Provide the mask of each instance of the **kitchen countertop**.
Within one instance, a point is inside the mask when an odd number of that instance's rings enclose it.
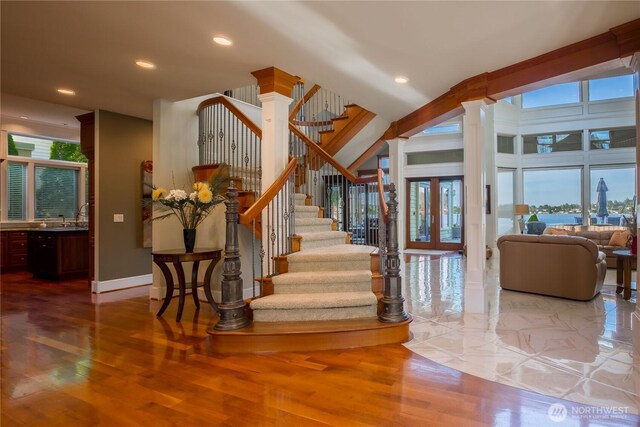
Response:
[[[72,227],[65,227],[67,228],[59,227],[55,227],[50,228],[41,228],[29,229],[26,231],[43,232],[59,233],[62,232],[83,231],[88,231],[88,228]]]

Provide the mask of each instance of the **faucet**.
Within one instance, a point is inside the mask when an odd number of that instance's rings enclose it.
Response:
[[[80,226],[80,217],[83,216],[82,212],[84,208],[85,209],[85,213],[84,215],[86,218],[86,208],[88,207],[88,203],[89,202],[85,203],[79,207],[76,213],[75,222],[76,220],[76,226]]]
[[[67,226],[66,219],[64,215],[62,214],[58,215],[58,217],[61,217],[63,219],[62,226],[64,228],[68,227]]]

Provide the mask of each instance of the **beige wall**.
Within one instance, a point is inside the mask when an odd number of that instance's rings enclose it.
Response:
[[[96,128],[96,198],[97,205],[96,280],[100,282],[151,274],[151,263],[150,248],[142,248],[141,175],[141,161],[152,159],[152,147],[153,129],[151,121],[100,110],[97,113]],[[124,222],[114,223],[113,218],[114,214],[124,214]]]

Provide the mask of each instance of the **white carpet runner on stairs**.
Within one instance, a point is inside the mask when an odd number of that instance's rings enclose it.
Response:
[[[301,236],[301,251],[287,256],[289,272],[273,276],[274,294],[251,301],[253,311],[254,321],[262,322],[335,320],[373,317],[377,316],[377,299],[371,288],[370,255],[376,247],[345,244],[346,232],[331,231],[332,219],[318,218],[319,207],[305,206],[306,194],[295,194],[296,209],[295,232]]]

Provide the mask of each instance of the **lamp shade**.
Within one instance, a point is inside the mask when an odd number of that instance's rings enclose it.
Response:
[[[515,214],[518,215],[527,215],[530,213],[529,209],[529,205],[523,204],[516,204],[515,207]]]

